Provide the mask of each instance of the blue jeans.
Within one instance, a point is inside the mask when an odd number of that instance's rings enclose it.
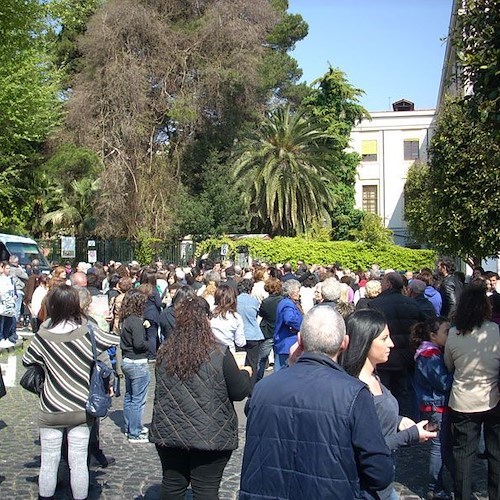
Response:
[[[124,357],[122,365],[122,370],[125,377],[125,385],[126,391],[124,397],[124,402],[123,413],[125,424],[125,433],[132,437],[137,437],[141,433],[142,427],[142,422],[147,396],[148,388],[151,376],[147,359],[142,363],[135,363]]]
[[[443,475],[445,466],[453,477],[454,467],[451,428],[450,413],[441,413],[433,411],[434,412],[422,412],[421,417],[422,420],[428,420],[429,422],[438,424],[438,436],[431,440],[429,470],[429,490],[437,493],[446,490],[443,481]]]
[[[263,341],[260,346],[258,365],[257,374],[257,382],[263,378],[266,366],[267,361],[274,344],[274,338],[268,338]]]

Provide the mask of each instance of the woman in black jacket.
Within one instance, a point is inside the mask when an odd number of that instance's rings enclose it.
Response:
[[[176,324],[172,333],[158,351],[156,367],[156,388],[150,439],[155,444],[162,466],[163,474],[161,499],[183,499],[188,486],[191,482],[193,498],[207,500],[218,499],[218,491],[224,469],[233,451],[238,445],[237,418],[232,401],[244,399],[251,391],[249,366],[239,370],[232,354],[227,347],[218,343],[212,332],[209,321],[210,309],[205,299],[196,296],[185,300],[176,317]]]
[[[264,286],[265,291],[270,295],[262,301],[259,311],[259,315],[262,319],[260,327],[264,335],[265,339],[260,346],[258,369],[256,378],[257,382],[263,378],[270,352],[272,351],[274,343],[274,333],[277,309],[279,302],[284,298],[281,294],[282,288],[282,283],[280,279],[269,277]]]
[[[143,427],[142,422],[149,384],[151,377],[148,364],[148,350],[149,346],[146,336],[143,315],[147,296],[138,289],[131,289],[125,294],[120,311],[120,316],[122,324],[121,329],[122,370],[125,377],[126,388],[123,405],[123,413],[125,424],[125,433],[130,443],[141,443],[148,442],[147,429]]]
[[[146,268],[141,274],[139,290],[145,294],[148,298],[145,305],[144,314],[144,318],[147,322],[145,325],[146,329],[146,333],[149,345],[149,353],[148,355],[149,361],[154,362],[159,344],[159,335],[160,315],[162,304],[162,300],[157,285],[156,273],[154,269]]]

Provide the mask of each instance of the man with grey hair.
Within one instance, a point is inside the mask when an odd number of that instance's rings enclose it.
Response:
[[[341,285],[339,281],[335,278],[331,277],[324,280],[321,284],[320,291],[322,299],[320,302],[324,304],[329,303],[335,303],[339,300],[341,292]]]
[[[305,315],[298,338],[300,357],[295,364],[261,380],[256,386],[247,404],[247,426],[239,498],[243,500],[277,498],[286,499],[323,498],[343,500],[376,496],[375,492],[387,487],[393,479],[393,462],[383,437],[371,394],[365,384],[347,374],[337,363],[337,356],[348,344],[344,321],[333,305],[315,306]]]

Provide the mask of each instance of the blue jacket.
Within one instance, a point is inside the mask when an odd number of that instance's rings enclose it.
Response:
[[[388,486],[393,478],[393,461],[389,450],[384,441],[371,394],[362,382],[350,376],[336,363],[325,355],[313,353],[304,353],[296,364],[273,374],[258,382],[247,404],[246,442],[243,459],[239,499],[311,499],[348,500],[368,497],[365,490],[380,490]]]
[[[424,296],[430,301],[434,308],[437,316],[441,314],[442,303],[442,299],[441,295],[435,288],[431,286],[427,286],[424,292]]]
[[[293,300],[288,297],[284,297],[279,303],[277,307],[274,337],[274,349],[277,354],[287,354],[288,356],[291,347],[297,340],[297,333],[300,329],[303,317],[302,314]]]
[[[247,341],[251,341],[264,340],[264,336],[257,321],[258,314],[260,305],[258,300],[254,297],[246,293],[243,293],[237,296],[237,311],[241,316],[243,320],[245,337]]]
[[[447,406],[451,387],[453,380],[453,375],[449,373],[445,365],[443,352],[439,347],[431,342],[425,341],[418,348],[415,355],[415,360],[416,364],[414,377],[416,394],[419,405],[428,406],[432,406],[433,410]]]

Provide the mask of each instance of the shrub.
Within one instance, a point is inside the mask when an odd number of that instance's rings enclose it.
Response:
[[[398,270],[417,270],[423,267],[433,267],[437,256],[434,251],[410,249],[392,244],[369,245],[365,243],[361,243],[345,241],[326,242],[299,238],[277,237],[271,240],[265,240],[257,238],[242,239],[234,241],[227,237],[208,239],[199,243],[196,249],[197,258],[204,253],[219,252],[223,243],[228,245],[228,258],[234,257],[237,247],[247,247],[252,258],[270,263],[291,262],[294,266],[299,259],[310,265],[315,264],[327,265],[337,262],[344,268],[355,270],[360,269],[369,269],[372,264],[378,264],[383,269],[392,268]]]

